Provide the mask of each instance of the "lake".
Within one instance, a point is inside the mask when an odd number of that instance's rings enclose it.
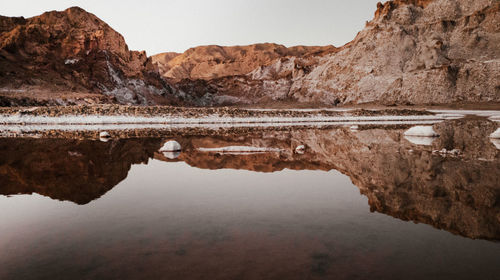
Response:
[[[112,139],[100,141],[94,132],[58,132],[40,137],[0,138],[0,279],[498,279],[500,272],[500,142],[489,137],[499,124],[478,116],[436,123],[433,127],[440,137],[430,138],[407,137],[403,134],[411,125],[378,125],[271,128],[140,130],[111,131]],[[160,152],[160,147],[168,140],[176,140],[182,147],[182,152]]]

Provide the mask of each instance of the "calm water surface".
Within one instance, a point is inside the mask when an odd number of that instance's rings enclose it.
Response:
[[[261,130],[201,133],[197,132],[167,133],[162,137],[116,138],[106,143],[94,140],[6,138],[0,140],[0,279],[498,279],[500,254],[500,151],[486,135],[497,128],[495,123],[483,120],[464,120],[435,125],[441,136],[424,145],[405,139],[402,135],[406,128],[396,127],[389,128],[369,127],[353,131],[347,128],[301,129],[290,131]],[[277,148],[280,152],[249,153],[203,152],[197,148],[219,148],[228,146],[243,146]],[[157,152],[164,142],[173,138],[184,147],[180,155]],[[299,143],[306,146],[305,154],[298,154],[293,150]]]

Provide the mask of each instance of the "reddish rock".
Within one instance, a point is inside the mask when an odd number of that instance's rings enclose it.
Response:
[[[173,98],[171,89],[159,75],[145,52],[130,51],[121,35],[94,15],[74,6],[62,12],[52,11],[29,19],[19,18],[0,17],[0,86],[3,92],[15,92],[11,97],[22,96],[28,92],[37,91],[48,95],[47,99],[51,99],[51,93],[55,96],[62,92],[72,92],[104,94],[109,97],[109,102],[140,104],[164,104],[171,103]]]
[[[178,81],[185,79],[199,79],[208,80],[231,76],[246,75],[258,67],[267,66],[282,58],[289,57],[320,55],[335,52],[336,48],[332,46],[318,47],[297,46],[289,48],[282,45],[267,43],[244,46],[235,46],[227,47],[212,45],[192,48],[181,54],[173,53],[164,53],[156,55],[152,57],[153,61],[159,68],[161,73],[164,77]]]

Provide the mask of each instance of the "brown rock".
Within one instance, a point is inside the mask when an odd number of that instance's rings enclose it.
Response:
[[[388,105],[409,104],[447,104],[500,102],[500,27],[500,2],[491,0],[470,1],[462,0],[398,0],[379,3],[374,17],[353,41],[338,49],[319,56],[284,55],[278,58],[254,59],[255,63],[244,63],[248,68],[232,71],[230,62],[219,71],[218,64],[208,61],[208,56],[197,56],[196,65],[205,65],[197,68],[188,67],[184,77],[189,78],[175,83],[181,90],[199,98],[203,97],[201,104],[237,104],[304,103],[329,105],[371,103]],[[171,60],[174,65],[190,65],[175,59],[190,59],[182,55]],[[174,76],[171,69],[166,75]],[[275,60],[270,65],[269,60]]]
[[[16,92],[18,97],[32,90],[53,93],[72,91],[88,93],[103,93],[120,103],[143,104],[171,103],[173,98],[171,89],[159,76],[145,52],[129,51],[124,39],[121,35],[94,15],[74,6],[62,12],[52,11],[29,19],[19,18],[0,17],[0,87],[3,87],[3,92]]]
[[[164,53],[156,55],[152,57],[153,61],[158,67],[161,73],[164,77],[179,81],[183,79],[200,79],[207,80],[230,76],[246,75],[255,69],[262,66],[267,66],[284,57],[299,56],[321,55],[337,51],[334,46],[317,47],[297,46],[289,48],[282,45],[267,43],[244,46],[237,46],[225,47],[213,45],[196,47],[188,50],[182,54],[172,53]]]

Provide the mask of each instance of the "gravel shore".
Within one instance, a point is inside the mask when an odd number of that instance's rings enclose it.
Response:
[[[327,116],[375,116],[398,115],[402,116],[417,115],[434,115],[434,113],[421,109],[379,109],[375,110],[363,109],[267,109],[245,109],[230,107],[198,108],[163,106],[138,106],[116,105],[81,105],[79,106],[59,106],[37,107],[0,107],[0,115],[14,115],[18,114],[25,115],[54,117],[65,116],[87,116],[91,115],[102,116],[135,116],[142,117],[165,116],[171,116],[187,118],[201,118],[207,116],[232,117],[307,117],[316,115]]]

